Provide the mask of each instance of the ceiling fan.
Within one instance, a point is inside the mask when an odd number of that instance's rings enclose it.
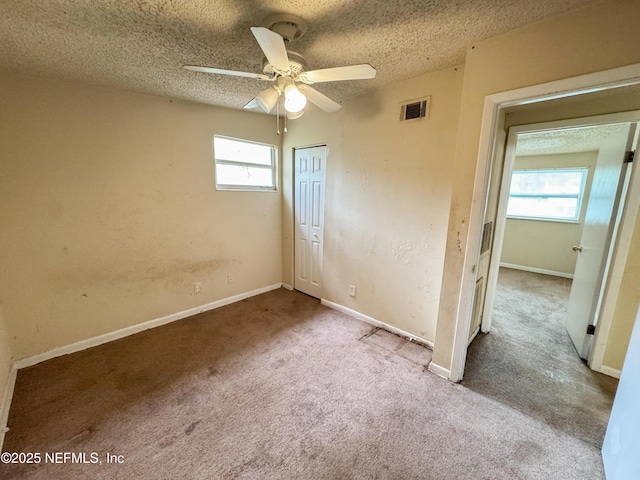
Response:
[[[302,116],[307,100],[311,102],[327,112],[334,112],[341,108],[339,104],[310,86],[315,83],[349,80],[370,79],[375,77],[376,71],[370,64],[363,64],[307,71],[305,59],[299,54],[287,49],[288,44],[302,36],[306,30],[306,24],[300,19],[291,15],[275,15],[266,19],[263,27],[252,27],[251,30],[266,57],[263,62],[263,73],[254,73],[191,65],[184,65],[185,69],[198,72],[253,78],[273,82],[271,86],[260,93],[243,107],[247,109],[259,108],[268,113],[272,111],[280,98],[284,95],[284,106],[289,120]]]

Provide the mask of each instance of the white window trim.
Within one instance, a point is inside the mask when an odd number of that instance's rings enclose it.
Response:
[[[576,224],[580,223],[584,195],[589,168],[587,167],[568,167],[566,168],[540,168],[514,169],[511,176],[517,172],[538,172],[542,173],[549,172],[583,172],[582,181],[579,193],[577,195],[565,194],[546,194],[542,195],[526,194],[520,194],[512,195],[509,191],[508,200],[512,197],[527,198],[577,198],[576,215],[574,218],[560,217],[546,217],[530,216],[507,214],[505,218],[518,220],[539,221],[561,223],[571,223]]]
[[[278,192],[278,174],[277,176],[278,162],[277,147],[271,144],[233,137],[214,134],[214,139],[213,143],[214,149],[214,166],[215,186],[217,191],[227,191]],[[265,165],[220,158],[216,157],[215,146],[215,138],[226,139],[239,142],[266,146],[271,149],[271,165]],[[253,168],[258,168],[272,171],[272,180],[273,186],[231,185],[218,183],[217,176],[217,164],[224,165],[243,166]]]

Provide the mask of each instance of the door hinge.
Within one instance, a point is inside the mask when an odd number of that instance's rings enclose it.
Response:
[[[588,325],[587,328],[587,335],[594,335],[595,333],[596,326],[594,325]]]
[[[632,163],[634,159],[635,155],[635,151],[627,151],[625,155],[624,163]]]

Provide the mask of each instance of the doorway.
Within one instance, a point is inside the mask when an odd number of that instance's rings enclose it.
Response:
[[[593,337],[599,319],[618,230],[630,179],[630,163],[626,161],[625,153],[634,149],[637,142],[636,123],[622,120],[640,116],[638,112],[622,115],[610,115],[511,128],[507,145],[501,185],[492,189],[488,196],[498,197],[495,212],[487,210],[485,225],[495,222],[490,261],[478,262],[478,279],[487,278],[485,298],[476,301],[484,307],[475,311],[473,325],[481,323],[481,330],[486,333],[491,330],[495,290],[500,267],[507,267],[551,275],[574,278],[568,303],[565,326],[580,357],[588,361],[596,355],[601,355],[607,340],[607,332],[600,334],[600,342],[592,353]]]
[[[617,383],[615,379],[589,370],[578,357],[590,357],[584,351],[587,323],[596,325],[599,294],[611,256],[609,246],[615,241],[614,228],[629,177],[623,164],[624,154],[634,137],[635,124],[625,122],[575,127],[561,127],[557,124],[515,127],[510,133],[496,216],[489,215],[496,224],[496,232],[490,257],[494,274],[489,281],[484,320],[480,308],[475,308],[471,334],[482,319],[482,332],[469,348],[464,383],[469,388],[545,421],[556,428],[597,446],[602,442]],[[483,252],[478,263],[479,281],[487,276],[482,264]],[[576,340],[570,336],[572,329],[583,334]]]
[[[324,204],[327,149],[325,145],[295,149],[294,160],[295,165],[294,178],[294,213],[295,231],[294,252],[295,256],[294,265],[294,289],[316,298],[322,298],[322,279],[324,228]]]
[[[431,365],[431,370],[446,376],[453,381],[461,381],[465,372],[469,333],[476,278],[476,268],[482,242],[483,220],[492,200],[486,195],[492,188],[498,176],[491,170],[504,159],[506,141],[505,126],[518,124],[509,122],[509,116],[516,116],[521,113],[528,117],[538,117],[533,121],[529,118],[522,124],[578,117],[584,115],[606,114],[640,108],[638,96],[640,89],[640,63],[628,66],[489,95],[485,99],[470,214],[468,222],[468,244],[463,248],[462,275],[457,303],[455,329],[453,333],[453,346],[448,370],[444,365]],[[630,331],[635,323],[638,298],[636,287],[626,288],[640,252],[636,233],[640,227],[640,223],[637,219],[640,208],[640,175],[637,168],[632,172],[626,207],[623,211],[608,280],[608,288],[600,308],[600,323],[594,339],[595,347],[602,347],[599,334],[608,333],[614,316],[627,322]],[[602,356],[592,353],[591,366],[602,370],[606,369]],[[633,402],[634,398],[625,390],[616,392],[616,404],[620,401]],[[625,364],[621,377],[624,383],[626,371],[634,369]],[[602,352],[603,348],[593,348],[594,352]],[[624,363],[624,353],[619,361]],[[570,116],[569,111],[578,113]],[[611,465],[605,465],[608,472]],[[633,313],[629,307],[633,304]],[[636,117],[627,120],[635,121]]]
[[[455,327],[452,333],[453,343],[449,363],[430,365],[431,370],[456,382],[461,381],[464,374],[477,278],[476,269],[483,241],[483,226],[487,211],[491,210],[492,199],[487,192],[495,190],[495,185],[501,182],[495,166],[501,165],[505,155],[506,137],[505,128],[511,125],[526,124],[579,117],[583,115],[606,114],[640,108],[640,64],[610,70],[489,95],[485,99],[478,150],[478,155],[468,227],[468,242],[463,247],[461,262],[462,273],[455,311]],[[601,307],[600,326],[593,341],[599,346],[599,333],[606,333],[610,326],[610,322],[616,312],[632,323],[635,318],[628,314],[625,302],[635,298],[633,292],[629,295],[623,292],[625,285],[622,280],[628,276],[627,260],[635,257],[637,249],[632,242],[640,201],[640,176],[636,171],[632,174],[627,207],[623,213],[619,238],[610,272],[609,288]],[[592,357],[592,366],[600,371],[608,368],[598,354]],[[514,117],[525,121],[513,122]]]

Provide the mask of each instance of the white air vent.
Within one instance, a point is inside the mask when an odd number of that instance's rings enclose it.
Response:
[[[403,102],[402,101],[401,108],[400,117],[400,121],[404,121],[417,120],[425,118],[428,118],[428,113],[430,102],[430,97],[425,97]]]

